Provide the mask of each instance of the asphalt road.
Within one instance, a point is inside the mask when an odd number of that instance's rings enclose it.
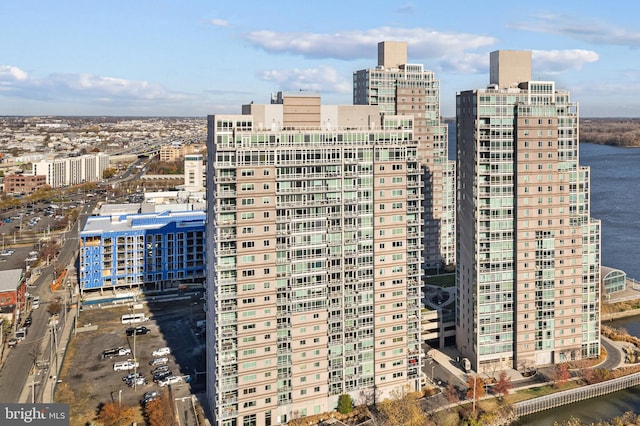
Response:
[[[41,274],[28,291],[32,294],[40,297],[40,308],[32,312],[33,321],[26,339],[14,348],[10,349],[6,359],[0,371],[0,401],[6,403],[17,403],[24,387],[31,384],[26,383],[30,371],[37,360],[48,360],[49,356],[48,346],[41,350],[44,341],[50,341],[50,334],[48,325],[49,315],[47,311],[47,304],[57,297],[50,288],[56,263],[65,266],[75,264],[78,242],[78,227],[76,224],[71,231],[67,232],[65,240],[57,259],[49,265],[41,268]],[[92,206],[85,205],[79,218],[79,222],[83,225],[86,220],[87,212],[91,211]]]

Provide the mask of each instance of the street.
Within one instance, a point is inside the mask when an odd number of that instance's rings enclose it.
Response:
[[[10,350],[0,372],[0,401],[10,403],[25,402],[19,400],[24,387],[32,385],[27,380],[31,369],[37,364],[45,364],[49,362],[50,350],[48,345],[51,338],[50,328],[48,326],[49,315],[47,311],[48,304],[58,296],[64,296],[70,293],[65,289],[54,293],[50,288],[56,264],[66,266],[75,264],[78,247],[78,226],[74,226],[66,235],[57,259],[46,266],[40,267],[40,274],[28,289],[31,294],[40,297],[41,305],[39,309],[34,310],[32,315],[33,321],[28,333],[26,340]],[[79,217],[78,221],[83,224],[92,206],[85,205]]]

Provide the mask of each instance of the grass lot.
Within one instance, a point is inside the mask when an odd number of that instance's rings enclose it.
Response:
[[[450,273],[452,274],[434,275],[425,277],[425,284],[432,285],[442,287],[451,287],[455,286],[455,273]]]

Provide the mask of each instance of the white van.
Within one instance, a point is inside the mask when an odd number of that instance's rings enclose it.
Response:
[[[38,309],[40,304],[40,300],[38,296],[37,296],[33,298],[32,303],[32,309]]]
[[[121,320],[122,324],[127,324],[138,323],[143,322],[148,320],[148,318],[144,313],[140,313],[138,314],[130,314],[122,315]]]

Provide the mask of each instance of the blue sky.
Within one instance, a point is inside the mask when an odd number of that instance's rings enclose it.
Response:
[[[324,103],[352,104],[351,89],[352,72],[377,65],[377,42],[387,40],[409,42],[409,62],[423,64],[441,80],[441,115],[454,116],[455,92],[487,86],[489,52],[498,49],[532,50],[534,79],[557,81],[559,88],[570,90],[584,117],[611,116],[640,117],[640,2],[632,1],[470,1],[451,2],[422,0],[413,2],[328,0],[215,1],[211,0],[1,0],[0,5],[0,115],[150,115],[203,116],[216,113],[239,113],[241,103],[269,103],[270,93],[282,90],[314,90],[320,92]]]

